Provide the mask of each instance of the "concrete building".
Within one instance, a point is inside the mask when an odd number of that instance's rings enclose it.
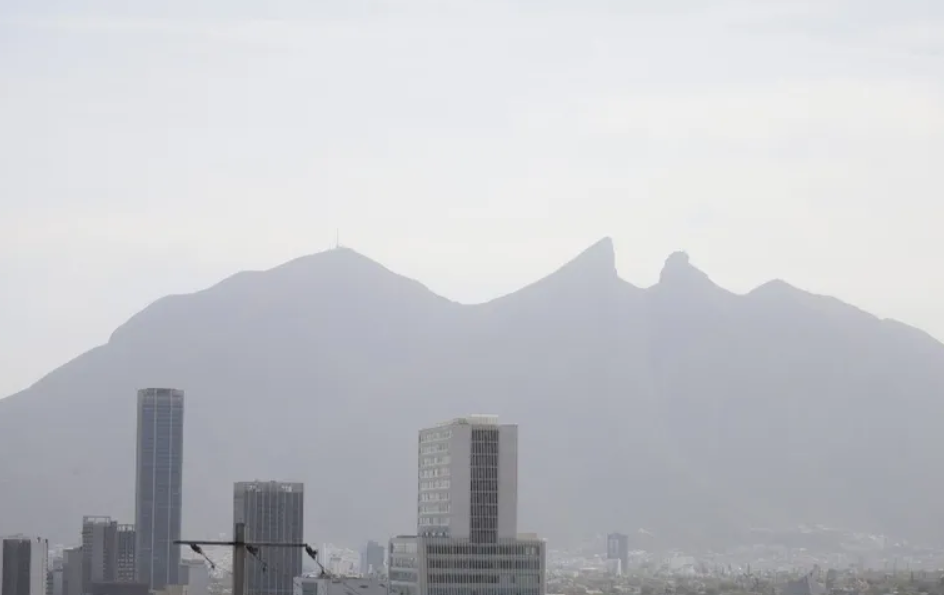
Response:
[[[0,543],[0,595],[47,595],[47,577],[49,548],[48,541],[42,538],[21,536],[16,536],[3,539]]]
[[[401,595],[543,595],[545,591],[546,543],[535,535],[519,535],[517,531],[518,429],[516,425],[500,424],[496,416],[470,415],[420,430],[418,448],[418,513],[416,537],[397,537],[390,541],[388,569],[391,593]]]
[[[136,534],[134,525],[125,524],[117,525],[117,559],[116,582],[123,583],[132,583],[136,582],[135,561]]]
[[[237,482],[234,487],[234,523],[245,523],[245,537],[248,542],[303,543],[304,509],[304,488],[303,483],[268,481]],[[303,550],[299,548],[263,548],[259,550],[258,559],[251,556],[246,565],[246,595],[291,595],[293,591],[293,578],[302,575],[302,562]]]
[[[92,583],[108,583],[116,581],[117,573],[117,533],[118,523],[107,516],[84,516],[82,527],[82,591],[84,595],[92,595]]]
[[[498,538],[515,538],[517,526],[517,473],[518,427],[510,424],[500,425],[496,416],[470,416],[452,420],[419,432],[418,512],[417,535],[463,538],[476,542],[493,542]]]
[[[355,592],[359,595],[387,595],[387,587],[386,580],[381,577],[351,577],[341,576],[323,577],[301,576],[295,578],[293,582],[293,595],[351,595]]]
[[[360,572],[362,576],[382,575],[385,574],[385,548],[381,545],[374,541],[369,541],[364,549],[361,553],[360,567]]]
[[[139,389],[137,397],[137,445],[136,454],[135,551],[136,581],[146,583],[155,591],[163,590],[166,585],[179,585],[180,546],[173,543],[181,538],[184,395],[183,391],[169,388]]]
[[[390,595],[416,595],[419,582],[419,558],[417,537],[413,536],[397,536],[390,540],[388,548],[388,582]]]
[[[211,579],[209,569],[204,560],[186,559],[181,562],[180,579],[182,585],[186,586],[188,595],[208,595],[210,587]]]
[[[628,571],[629,559],[629,538],[626,534],[612,533],[607,536],[607,560],[617,560],[620,562],[617,574],[621,574]]]
[[[63,582],[62,591],[63,595],[83,595],[82,575],[83,557],[82,546],[64,550],[62,571],[63,575]]]

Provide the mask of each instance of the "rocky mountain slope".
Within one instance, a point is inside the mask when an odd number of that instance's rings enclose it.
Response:
[[[255,479],[301,480],[307,484],[307,539],[357,542],[411,531],[415,517],[416,429],[462,413],[489,412],[520,424],[521,530],[536,530],[558,541],[598,531],[644,527],[675,543],[731,539],[750,526],[784,526],[807,521],[931,540],[944,519],[935,457],[944,445],[936,426],[944,410],[944,346],[920,331],[774,280],[743,296],[719,288],[680,253],[669,256],[658,284],[642,290],[617,277],[611,241],[603,239],[553,274],[513,294],[479,306],[456,304],[350,250],[340,249],[301,258],[268,271],[239,273],[202,292],[159,299],[116,330],[108,341],[52,372],[29,389],[0,402],[0,534],[22,531],[75,542],[83,514],[104,514],[133,519],[135,390],[147,386],[173,386],[187,390],[184,533],[199,537],[229,530],[233,481]]]

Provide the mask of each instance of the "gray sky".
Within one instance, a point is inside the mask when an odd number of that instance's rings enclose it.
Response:
[[[666,254],[681,248],[718,283],[740,292],[776,277],[944,336],[941,220],[944,213],[944,148],[944,1],[736,0],[478,0],[471,2],[369,0],[169,0],[165,2],[4,0],[0,5],[0,396],[13,392],[106,338],[128,317],[162,295],[197,290],[243,268],[265,268],[330,246],[339,227],[342,242],[453,299],[472,303],[507,293],[547,273],[602,236],[614,237],[621,276],[641,286],[654,283]]]

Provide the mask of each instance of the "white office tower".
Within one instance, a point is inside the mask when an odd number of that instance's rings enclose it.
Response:
[[[419,431],[417,537],[397,537],[390,541],[389,574],[391,593],[409,595],[543,595],[545,591],[545,542],[533,535],[524,536],[517,533],[517,471],[518,433],[516,425],[499,424],[497,416],[471,415]]]
[[[35,537],[16,536],[3,539],[0,543],[0,595],[47,595],[47,578],[49,547],[47,540]]]

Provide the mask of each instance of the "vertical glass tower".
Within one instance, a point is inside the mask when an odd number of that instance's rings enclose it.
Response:
[[[181,537],[184,394],[182,390],[166,388],[148,388],[138,390],[135,521],[135,573],[138,582],[147,583],[152,591],[163,590],[166,586],[179,584],[180,546],[173,543]]]

